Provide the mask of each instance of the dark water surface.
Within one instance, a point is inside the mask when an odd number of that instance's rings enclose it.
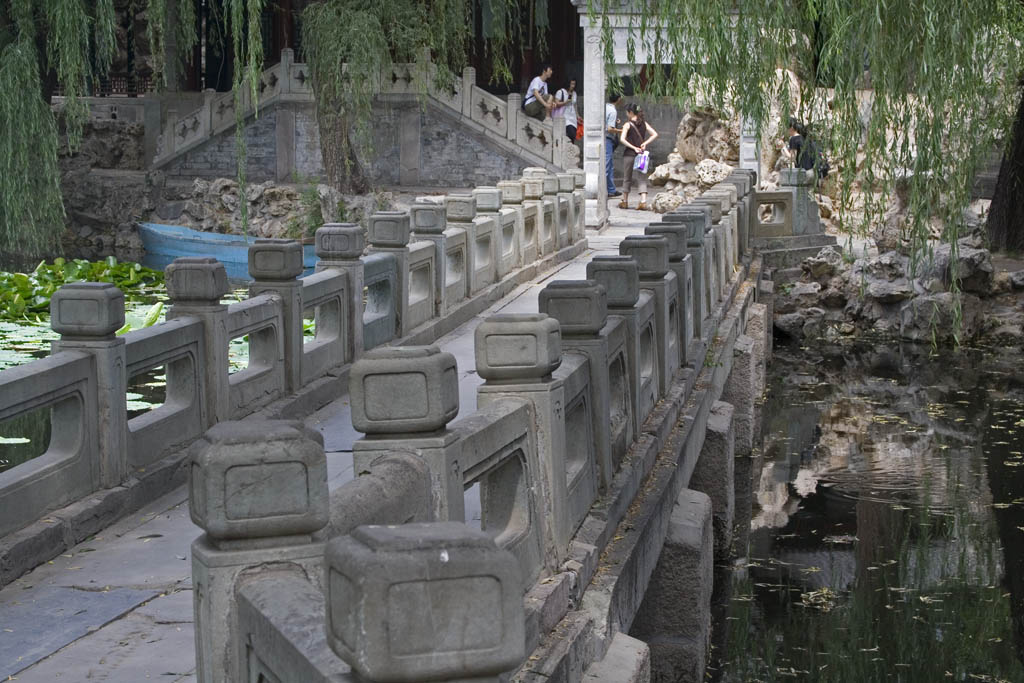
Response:
[[[928,348],[867,342],[840,348],[776,347],[763,409],[764,446],[760,480],[755,479],[750,555],[747,562],[725,574],[716,625],[713,679],[733,681],[1024,681],[1024,363],[1019,349],[971,350],[934,356]]]

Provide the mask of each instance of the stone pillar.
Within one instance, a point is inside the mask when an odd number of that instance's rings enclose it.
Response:
[[[435,288],[437,305],[435,315],[443,316],[447,309],[447,303],[446,278],[447,274],[446,263],[446,238],[447,222],[445,209],[443,205],[425,202],[418,198],[410,208],[410,216],[411,228],[416,239],[433,243],[435,247]]]
[[[318,229],[315,234],[315,248],[318,261],[315,268],[316,272],[332,269],[344,272],[347,278],[348,296],[346,303],[347,316],[343,322],[346,327],[346,338],[348,342],[344,357],[350,363],[363,354],[363,299],[364,277],[363,264],[361,257],[365,247],[365,234],[362,227],[355,223],[329,223]]]
[[[668,253],[668,240],[663,236],[628,236],[619,245],[620,255],[630,256],[637,261],[641,288],[651,291],[655,298],[655,316],[658,341],[657,352],[659,371],[659,394],[665,396],[680,366],[678,289],[675,273],[669,270]]]
[[[556,252],[564,244],[561,237],[563,230],[563,223],[560,211],[560,204],[558,196],[559,188],[557,177],[543,168],[529,167],[524,170],[523,181],[527,199],[539,199],[542,203],[540,208],[543,214],[543,221],[539,222],[540,230],[538,239],[541,253],[545,255]],[[541,193],[537,194],[533,185],[533,181],[539,181],[541,185]]]
[[[393,294],[397,313],[396,338],[400,338],[409,332],[407,327],[409,292],[409,244],[411,232],[410,215],[405,211],[385,211],[373,214],[369,217],[367,235],[371,246],[369,251],[392,254],[395,258],[397,277],[396,290]]]
[[[575,208],[576,226],[576,241],[583,240],[586,236],[586,193],[585,189],[586,177],[586,173],[581,169],[571,169],[568,171],[573,177],[574,182],[573,199]]]
[[[487,270],[488,264],[482,264],[481,254],[477,251],[478,227],[476,222],[477,214],[477,198],[471,194],[447,195],[445,201],[447,223],[452,227],[465,230],[467,239],[466,260],[466,268],[468,284],[468,295],[474,294],[488,284]],[[493,247],[483,255],[493,260]]]
[[[491,239],[491,258],[495,265],[495,280],[499,281],[516,267],[520,260],[517,227],[516,210],[503,208],[502,190],[498,187],[483,186],[472,189],[472,194],[476,199],[478,216],[492,218],[495,224]]]
[[[301,388],[301,369],[303,346],[302,283],[296,278],[303,273],[303,246],[296,240],[259,239],[249,248],[248,257],[249,272],[255,281],[249,287],[250,298],[266,293],[276,294],[281,300],[284,325],[282,332],[283,342],[286,391],[293,392]]]
[[[353,444],[353,463],[356,472],[369,469],[377,459],[396,451],[416,451],[427,463],[431,473],[434,514],[438,520],[464,521],[463,477],[459,461],[456,435],[446,428],[459,412],[458,376],[455,357],[434,346],[410,347],[381,347],[367,352],[350,368],[349,387],[353,427],[366,436]]]
[[[125,325],[125,300],[122,291],[110,283],[76,282],[63,285],[50,299],[51,328],[62,336],[60,340],[52,343],[52,352],[67,351],[79,351],[91,355],[95,359],[98,417],[99,486],[106,488],[117,486],[123,483],[128,473],[127,468],[126,350],[124,338],[116,336],[116,331]]]
[[[575,180],[573,175],[569,173],[561,173],[556,175],[558,183],[558,199],[560,207],[563,203],[567,206],[566,214],[567,222],[565,236],[566,244],[559,244],[562,247],[574,244],[582,237],[577,232],[577,224],[576,205],[574,197]]]
[[[743,169],[748,169],[760,176],[762,176],[760,165],[761,154],[759,132],[754,121],[744,118],[741,123],[740,148],[740,157],[739,166]]]
[[[729,559],[735,508],[734,471],[734,410],[732,405],[717,400],[713,405],[708,419],[705,440],[689,484],[690,488],[707,494],[712,503],[715,559],[719,561]]]
[[[519,564],[509,552],[498,548],[490,535],[456,522],[359,527],[350,535],[331,540],[325,556],[327,641],[332,650],[366,683],[422,680],[497,683],[501,673],[517,668],[525,657],[525,615]]]
[[[753,339],[745,334],[740,334],[735,342],[733,363],[725,384],[721,399],[734,407],[734,438],[735,452],[734,475],[735,525],[733,536],[733,556],[743,557],[747,555],[752,507],[752,454],[755,435],[754,401],[761,394],[761,389],[757,384],[757,374]]]
[[[819,209],[817,203],[812,194],[815,186],[815,175],[813,171],[808,171],[798,168],[785,168],[780,170],[779,184],[781,189],[789,189],[794,192],[793,219],[793,235],[818,234],[824,234],[824,228],[821,222]]]
[[[523,182],[516,180],[510,181],[498,181],[497,188],[501,191],[503,208],[515,211],[518,260],[518,265],[528,265],[534,262],[537,257],[536,233],[534,232],[534,238],[531,242],[527,243],[525,216],[523,204],[524,197]],[[534,231],[536,225],[536,218],[533,219]]]
[[[693,286],[691,290],[692,302],[692,317],[693,333],[695,338],[702,338],[704,330],[704,321],[710,313],[710,303],[708,299],[709,288],[706,278],[704,243],[704,235],[711,227],[711,211],[706,207],[698,205],[686,205],[675,213],[687,231],[686,246],[691,262],[691,271]]]
[[[230,419],[228,345],[227,324],[228,306],[220,301],[230,290],[224,266],[214,258],[205,257],[201,258],[179,258],[166,267],[165,280],[171,304],[166,316],[168,320],[189,316],[201,319],[204,327],[203,342],[204,367],[198,370],[204,377],[205,428],[222,421]]]
[[[608,310],[606,289],[595,280],[577,281],[552,281],[539,293],[538,310],[557,320],[560,326],[563,350],[579,352],[588,358],[590,367],[592,424],[595,430],[596,455],[603,489],[610,486],[614,473],[611,448],[609,394],[610,390],[610,380],[608,368],[608,343],[606,327]]]
[[[605,116],[606,84],[605,63],[601,43],[601,27],[590,27],[584,10],[580,20],[584,30],[583,118],[584,124],[583,169],[586,175],[586,205],[585,222],[587,227],[601,230],[608,222],[607,194],[608,190],[605,173]]]
[[[691,293],[693,289],[692,260],[687,252],[688,226],[681,223],[664,222],[659,224],[652,224],[645,228],[645,235],[664,236],[668,241],[669,267],[676,276],[678,309],[679,313],[679,356],[681,365],[692,365],[693,359],[689,357],[689,348],[694,338],[693,317],[693,297]]]
[[[646,592],[631,629],[631,635],[648,643],[651,651],[652,681],[678,681],[682,683],[702,683],[705,679],[705,671],[710,658],[711,608],[714,568],[712,525],[712,504],[708,495],[684,488],[676,499],[670,518],[666,539]]]
[[[694,199],[690,205],[710,207],[711,213],[711,221],[702,238],[704,254],[704,279],[709,315],[713,313],[721,297],[721,291],[719,273],[716,235],[715,228],[720,225],[722,216],[720,200],[702,196]]]
[[[537,259],[552,252],[555,242],[553,238],[556,229],[554,225],[554,204],[546,201],[544,195],[544,182],[542,178],[524,176],[522,179],[524,196],[523,206],[526,211],[532,207],[536,212],[535,235],[537,247]]]
[[[657,400],[658,382],[652,382],[653,386],[645,389],[642,370],[641,333],[646,321],[654,316],[654,297],[647,292],[642,293],[645,301],[641,301],[639,270],[636,260],[628,256],[597,256],[587,264],[587,278],[599,282],[606,288],[609,313],[622,319],[626,327],[626,345],[628,386],[630,406],[631,435],[639,434],[644,417]],[[656,361],[652,364],[657,367]]]
[[[543,469],[543,492],[546,502],[545,557],[554,559],[553,566],[558,566],[566,558],[571,535],[567,481],[564,412],[566,408],[564,382],[551,376],[561,363],[561,337],[557,321],[542,314],[491,316],[477,329],[475,335],[475,354],[478,374],[488,379],[478,390],[478,407],[482,409],[493,403],[510,397],[527,401],[534,406],[538,459]]]
[[[321,435],[298,422],[247,420],[217,424],[190,447],[190,489],[189,504],[192,521],[206,532],[192,543],[192,577],[194,594],[196,673],[199,683],[229,683],[248,680],[245,647],[236,626],[236,587],[241,577],[273,567],[293,567],[302,570],[318,588],[323,589],[322,572],[323,543],[322,530],[328,522],[327,468]]]

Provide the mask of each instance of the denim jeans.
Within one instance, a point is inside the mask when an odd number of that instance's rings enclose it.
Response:
[[[616,191],[613,178],[613,151],[614,147],[612,138],[605,136],[605,168],[607,184],[607,191],[609,195],[614,194]]]

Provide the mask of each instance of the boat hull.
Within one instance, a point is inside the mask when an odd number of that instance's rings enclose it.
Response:
[[[214,257],[223,264],[230,280],[242,282],[252,280],[248,270],[248,247],[256,240],[245,236],[196,231],[185,227],[150,223],[139,223],[139,233],[145,252],[142,265],[161,271],[175,259],[185,257]],[[317,260],[313,245],[303,245],[304,276],[312,273]]]

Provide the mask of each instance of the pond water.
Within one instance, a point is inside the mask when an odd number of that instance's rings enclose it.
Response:
[[[725,681],[1024,681],[1022,635],[1024,631],[1024,371],[1018,350],[972,350],[933,356],[928,348],[867,341],[844,347],[776,347],[763,409],[764,456],[756,461],[750,554],[734,568],[721,568],[714,643],[713,680]]]

